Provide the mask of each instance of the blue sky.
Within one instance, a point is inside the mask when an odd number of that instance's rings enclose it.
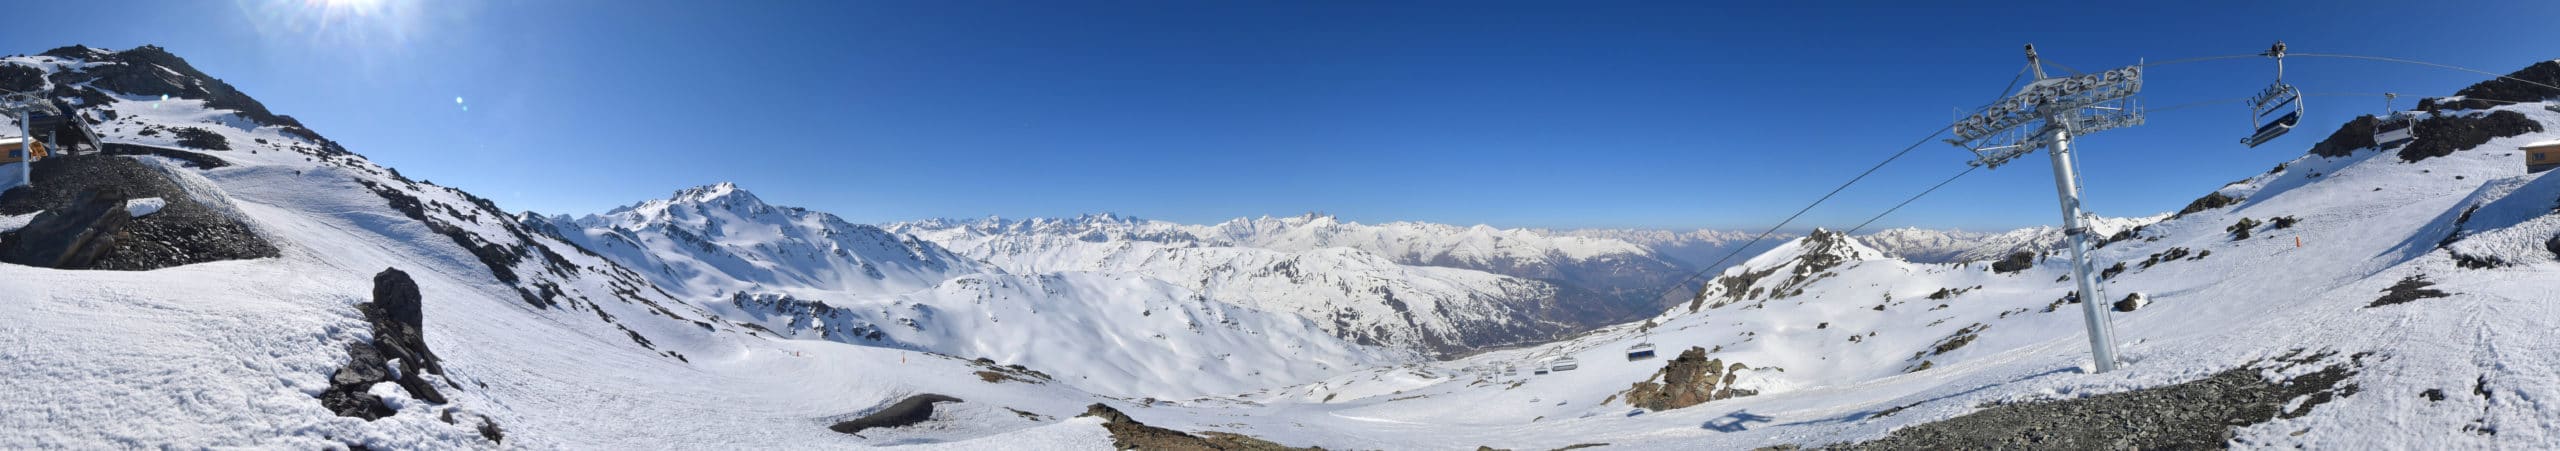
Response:
[[[1187,222],[1320,211],[1363,222],[1406,220],[1536,227],[1764,227],[1994,94],[2024,64],[2018,46],[2033,41],[2050,61],[2085,70],[2188,57],[2252,53],[2281,38],[2298,51],[2406,57],[2504,72],[2560,56],[2559,2],[2113,2],[1990,3],[1922,6],[1900,1],[1809,7],[1713,2],[999,2],[847,1],[769,2],[258,0],[141,2],[105,0],[14,5],[43,17],[79,17],[56,26],[0,28],[0,39],[24,54],[73,43],[118,49],[157,43],[352,149],[409,175],[481,193],[509,209],[581,214],[661,196],[687,186],[734,180],[772,202],[830,211],[858,222],[976,216],[1058,216],[1104,211]],[[2303,129],[2257,150],[2234,144],[2249,127],[2236,103],[2159,112],[2145,125],[2080,141],[2090,209],[2115,216],[2160,212],[2294,156],[2351,116],[2382,110],[2379,97],[2312,97]],[[2041,158],[1965,178],[1883,221],[1890,225],[1996,229],[2058,222],[2049,170]],[[2312,93],[2400,93],[2440,96],[2485,77],[2447,70],[2349,60],[2289,58],[2287,78]],[[1962,168],[1970,153],[1933,142],[1809,215],[1798,226],[1849,226]],[[2250,59],[2154,67],[2143,99],[2154,108],[2248,95],[2272,79],[2271,61]]]

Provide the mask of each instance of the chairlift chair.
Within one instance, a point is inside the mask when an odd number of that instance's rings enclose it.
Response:
[[[1649,342],[1642,342],[1627,348],[1626,356],[1628,361],[1637,361],[1655,358],[1655,345]]]
[[[1578,360],[1570,357],[1566,357],[1553,361],[1552,370],[1558,372],[1574,370],[1578,368]]]
[[[2402,145],[2412,141],[2416,138],[2414,125],[2417,121],[2417,115],[2409,112],[2393,112],[2379,119],[2374,129],[2374,140],[2377,149],[2387,149]]]
[[[2279,40],[2268,52],[2260,54],[2277,60],[2277,76],[2275,82],[2250,99],[2251,117],[2254,133],[2241,141],[2244,145],[2253,148],[2284,135],[2297,125],[2304,110],[2301,93],[2299,89],[2282,81],[2282,60],[2286,46]]]
[[[1550,370],[1544,367],[1540,367],[1533,370],[1533,375],[1545,375],[1549,374]]]

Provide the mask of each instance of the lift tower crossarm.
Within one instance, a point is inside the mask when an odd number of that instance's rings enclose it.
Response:
[[[2032,43],[2025,48],[2029,66],[2037,80],[2013,95],[1951,125],[1956,137],[1946,142],[1976,153],[1978,158],[1969,164],[1994,169],[2020,156],[2039,150],[2050,151],[2066,238],[2073,258],[2073,276],[2084,312],[2096,373],[2113,372],[2117,362],[2111,321],[2106,310],[2100,307],[2103,300],[2089,257],[2089,234],[2086,214],[2081,207],[2080,190],[2070,145],[2071,138],[2111,129],[2140,125],[2143,121],[2142,109],[2132,99],[2140,91],[2142,64],[2066,78],[2047,78]]]

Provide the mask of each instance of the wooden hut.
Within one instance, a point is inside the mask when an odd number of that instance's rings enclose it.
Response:
[[[2524,152],[2524,162],[2528,173],[2545,171],[2560,167],[2560,140],[2533,143],[2526,145],[2521,148]]]

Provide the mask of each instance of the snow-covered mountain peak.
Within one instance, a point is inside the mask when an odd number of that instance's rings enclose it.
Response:
[[[709,219],[713,219],[713,212],[724,212],[719,216],[753,217],[778,215],[805,216],[805,210],[767,204],[752,193],[730,182],[679,189],[670,198],[644,201],[580,219],[580,224],[589,226],[608,225],[641,226],[672,221],[682,221],[699,226]]]
[[[677,191],[671,200],[678,202],[707,203],[732,202],[761,204],[762,200],[731,182],[721,182],[714,184],[689,188]]]
[[[1792,240],[1745,262],[1742,266],[1747,269],[1762,269],[1800,262],[1819,267],[1833,266],[1841,263],[1886,258],[1886,254],[1843,232],[1817,228],[1803,237]]]
[[[829,213],[767,204],[752,193],[729,182],[678,190],[669,198],[646,201],[562,223],[557,217],[539,219],[568,239],[640,270],[658,284],[696,300],[744,290],[791,287],[872,293],[898,293],[927,288],[956,275],[986,271],[980,264],[930,243],[869,225],[849,223]]]

